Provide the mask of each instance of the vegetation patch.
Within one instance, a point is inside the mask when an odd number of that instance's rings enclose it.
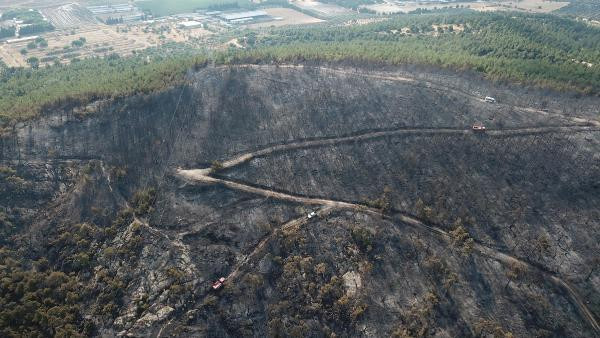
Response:
[[[136,215],[141,215],[139,216],[145,215],[153,211],[153,207],[156,201],[156,191],[153,187],[148,189],[142,190],[135,193],[132,200],[132,206]]]
[[[183,82],[187,70],[207,64],[209,60],[216,64],[314,62],[341,62],[359,65],[380,64],[424,64],[463,70],[473,70],[483,73],[491,80],[514,81],[561,90],[575,90],[588,94],[600,95],[600,51],[599,29],[574,20],[547,15],[483,13],[460,13],[452,15],[442,14],[410,15],[365,25],[348,27],[280,28],[257,37],[254,47],[241,50],[232,49],[215,53],[210,58],[202,54],[176,51],[167,58],[144,55],[123,59],[113,57],[83,60],[67,67],[59,64],[41,69],[3,69],[0,74],[0,119],[6,121],[27,119],[35,116],[44,109],[58,105],[85,103],[95,99],[112,98],[161,90]],[[462,31],[446,29],[433,33],[434,27],[463,27]],[[31,65],[37,65],[40,60],[31,60]]]
[[[10,20],[15,20],[22,21],[23,25],[19,30],[19,35],[24,36],[54,30],[54,26],[45,20],[41,14],[38,11],[25,9],[12,9],[3,13],[0,19],[1,21]],[[12,35],[7,35],[13,30],[7,28],[0,32],[0,37],[7,37],[14,36],[14,31]]]

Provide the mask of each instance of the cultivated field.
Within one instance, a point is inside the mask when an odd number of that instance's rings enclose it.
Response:
[[[21,67],[26,65],[25,59],[19,52],[14,50],[6,45],[0,45],[0,58],[7,66],[14,67]]]
[[[75,3],[41,9],[42,14],[58,29],[64,28],[68,28],[87,25],[98,23],[94,15],[85,8]]]
[[[248,28],[256,28],[276,26],[294,25],[309,24],[323,22],[323,20],[313,17],[292,9],[288,8],[268,8],[263,10],[271,16],[281,18],[281,20],[276,20],[267,22],[263,22],[249,25]]]
[[[124,56],[130,55],[135,51],[159,45],[168,41],[183,42],[191,38],[201,38],[212,33],[202,28],[180,30],[173,21],[165,23],[155,23],[151,25],[144,24],[128,26],[127,25],[109,26],[100,24],[74,30],[64,30],[42,35],[48,41],[48,47],[42,48],[28,49],[27,54],[23,55],[20,51],[27,48],[28,42],[23,42],[0,45],[0,57],[8,66],[17,67],[27,66],[26,60],[31,57],[39,58],[41,65],[50,64],[56,61],[63,63],[68,63],[74,58],[84,58],[94,56],[104,56],[114,53]],[[72,42],[83,37],[86,42],[83,47],[77,48],[70,46]]]
[[[545,13],[557,10],[570,4],[568,1],[558,1],[536,0],[523,0],[517,2],[515,1],[509,2],[509,5],[512,5],[518,9],[533,12],[540,12]]]

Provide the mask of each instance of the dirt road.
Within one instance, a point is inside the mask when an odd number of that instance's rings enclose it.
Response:
[[[328,209],[346,209],[383,217],[396,226],[399,221],[450,241],[450,235],[445,231],[437,227],[424,223],[418,219],[406,214],[398,213],[392,216],[383,216],[379,210],[358,204],[323,198],[312,198],[274,191],[211,176],[211,168],[186,170],[177,169],[175,174],[190,182],[199,182],[211,184],[220,184],[232,189],[275,199],[310,205],[320,205]],[[358,135],[318,140],[298,141],[283,145],[268,147],[257,151],[244,154],[223,163],[223,168],[231,168],[247,161],[257,156],[264,156],[277,151],[283,151],[307,147],[331,145],[349,141],[358,142],[379,137],[418,132],[428,134],[463,134],[470,133],[470,129],[399,129],[389,131],[371,132]],[[564,289],[570,297],[582,315],[596,332],[600,334],[600,328],[594,316],[572,287],[564,280],[552,273],[534,266],[513,256],[480,243],[475,243],[474,251],[504,264],[518,263],[530,270],[538,271],[554,284]],[[587,126],[565,126],[563,127],[545,127],[487,131],[488,135],[517,135],[521,133],[576,132],[587,131],[600,131],[596,128]],[[239,262],[227,278],[234,278],[238,275],[240,270],[248,261],[262,250],[272,235],[264,238],[253,251]],[[284,229],[304,223],[304,218],[291,221],[279,228]]]
[[[321,71],[353,76],[398,82],[405,82],[442,92],[450,92],[482,102],[484,102],[483,98],[468,92],[457,89],[439,85],[431,82],[416,78],[403,76],[391,76],[384,73],[352,71],[352,70],[321,66],[319,67],[309,67],[312,69],[317,69]],[[580,117],[569,116],[563,113],[554,111],[549,111],[527,107],[511,106],[514,109],[527,112],[549,116],[561,117],[577,124],[584,123],[596,126],[600,126],[600,120],[594,119],[588,119]],[[243,64],[236,67],[259,69],[274,66],[264,65]],[[281,68],[304,69],[304,65],[277,65],[276,67]],[[495,103],[494,105],[505,107],[510,105],[502,103]],[[230,66],[222,66],[223,69]]]
[[[276,235],[291,228],[301,226],[307,223],[312,219],[315,219],[319,217],[322,217],[329,212],[333,208],[329,207],[325,207],[317,211],[315,217],[309,219],[306,214],[300,217],[301,218],[294,219],[286,223],[280,227],[276,229],[268,235],[263,238],[254,248],[252,252],[247,255],[238,263],[234,267],[228,276],[226,277],[228,281],[235,279],[239,274],[240,269],[250,261],[261,252],[269,241]]]
[[[249,161],[255,158],[270,155],[277,152],[316,147],[320,147],[341,144],[351,142],[360,142],[384,137],[413,134],[418,135],[468,135],[473,133],[472,129],[448,128],[398,128],[396,129],[377,131],[368,131],[360,134],[356,134],[349,136],[345,136],[317,139],[299,140],[284,144],[271,146],[252,152],[245,153],[226,161],[221,164],[223,169],[231,168]],[[559,126],[555,127],[541,127],[519,128],[496,130],[488,130],[481,136],[514,136],[519,135],[568,132],[575,133],[579,132],[600,131],[600,128],[589,126]],[[182,171],[184,176],[186,172],[192,172],[196,176],[206,176],[213,172],[211,168]]]

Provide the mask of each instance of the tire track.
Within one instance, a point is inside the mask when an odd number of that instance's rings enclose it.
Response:
[[[243,267],[262,251],[266,245],[274,236],[291,228],[301,226],[309,222],[310,220],[307,216],[303,215],[303,216],[292,220],[286,223],[280,227],[276,229],[266,236],[256,245],[253,251],[248,254],[238,263],[233,267],[232,271],[228,274],[226,278],[228,281],[234,279],[238,276],[241,269]],[[317,211],[315,217],[320,217],[328,213],[333,208],[329,207],[325,207]]]
[[[443,92],[449,92],[481,102],[486,102],[480,97],[462,90],[445,86],[413,77],[385,75],[366,71],[361,72],[355,71],[351,71],[344,69],[321,66],[315,67],[306,67],[303,65],[295,65],[287,64],[285,65],[277,65],[278,68],[297,69],[302,69],[306,68],[313,69],[317,69],[321,71],[335,73],[350,76],[357,76],[361,77],[388,81],[409,83],[421,87]],[[574,123],[585,123],[600,127],[600,120],[565,115],[567,114],[557,112],[538,109],[527,107],[514,106],[502,103],[495,103],[496,106],[509,107],[526,112],[538,114],[546,116],[551,116],[563,118],[569,120]],[[242,64],[235,66],[240,68],[259,69],[265,69],[274,66],[268,65]],[[219,66],[224,69],[231,66]]]
[[[239,165],[258,157],[263,157],[275,153],[293,150],[317,147],[330,146],[344,143],[355,142],[361,142],[379,138],[394,136],[415,134],[416,135],[469,135],[473,133],[472,129],[456,128],[398,128],[394,129],[379,131],[370,131],[349,136],[343,136],[319,139],[299,140],[288,143],[271,146],[255,151],[241,154],[229,160],[224,161],[221,165],[220,170],[228,169]],[[484,136],[514,136],[534,134],[554,133],[569,132],[574,133],[581,132],[600,131],[600,128],[589,126],[580,126],[535,127],[489,130],[479,135]],[[191,170],[198,175],[209,175],[215,170],[211,168]]]
[[[451,239],[449,233],[437,227],[425,223],[414,217],[407,214],[397,213],[393,216],[382,215],[380,211],[360,204],[322,198],[314,198],[279,192],[211,176],[214,170],[210,168],[185,170],[178,168],[174,174],[191,183],[199,182],[207,184],[219,184],[231,189],[275,199],[308,205],[319,205],[325,208],[320,211],[334,209],[345,209],[382,217],[396,226],[398,221],[426,231],[447,241]],[[224,162],[221,169],[231,168],[246,162],[258,156],[264,156],[277,152],[286,151],[310,147],[334,145],[345,142],[360,142],[376,138],[410,133],[463,135],[471,133],[471,129],[460,129],[438,128],[436,129],[398,129],[394,130],[370,132],[358,135],[316,140],[297,141],[286,144],[273,146],[252,152],[243,154]],[[593,314],[587,307],[580,297],[569,283],[552,273],[521,260],[516,257],[485,245],[475,242],[473,251],[493,259],[503,264],[519,263],[531,270],[539,272],[556,285],[565,290],[580,313],[596,333],[600,333],[600,327]],[[537,133],[599,131],[599,129],[589,126],[560,126],[556,127],[538,127],[487,131],[486,134],[495,136],[528,134]],[[244,257],[231,271],[227,278],[237,278],[242,267],[246,264],[264,248],[269,240],[278,232],[306,222],[304,217],[289,222],[260,241],[252,252]]]

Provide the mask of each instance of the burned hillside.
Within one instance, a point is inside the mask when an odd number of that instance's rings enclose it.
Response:
[[[597,335],[600,309],[600,273],[597,256],[600,230],[600,125],[597,98],[491,83],[472,74],[430,68],[404,67],[351,68],[338,65],[241,65],[203,68],[189,74],[187,84],[164,91],[51,112],[36,120],[20,123],[3,133],[0,156],[0,218],[2,279],[10,282],[2,292],[2,302],[18,310],[1,313],[5,335],[18,332],[23,319],[20,309],[38,302],[30,319],[41,333],[52,335],[44,321],[52,317],[66,333],[79,332],[88,335],[267,336],[430,336],[545,335],[587,337]],[[44,303],[41,291],[49,286],[62,292]],[[486,131],[471,129],[479,121]],[[494,96],[496,103],[485,102],[484,96]]]

